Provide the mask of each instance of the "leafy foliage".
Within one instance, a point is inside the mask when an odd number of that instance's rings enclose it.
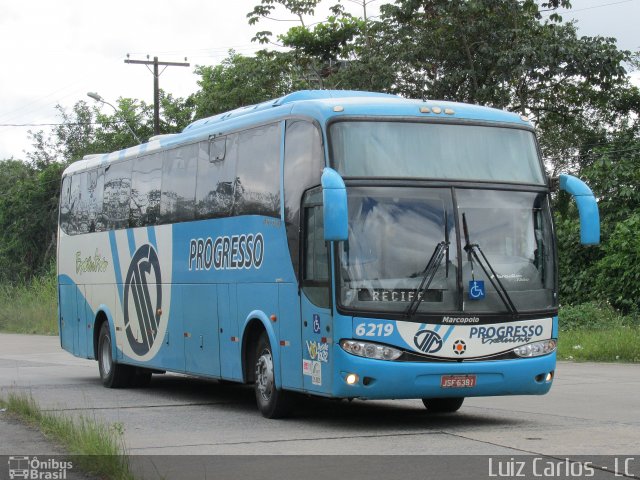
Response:
[[[57,216],[57,200],[59,196],[60,181],[63,165],[55,162],[39,167],[16,160],[5,160],[0,163],[0,224],[0,281],[17,281],[45,271],[55,255]]]
[[[200,90],[193,97],[196,118],[201,118],[232,110],[239,107],[258,103],[287,94],[303,87],[300,83],[294,80],[294,71],[288,55],[282,55],[276,52],[259,51],[254,57],[246,57],[231,51],[226,59],[219,65],[213,67],[207,66],[201,66],[196,69],[196,73],[201,77],[198,83]]]
[[[614,306],[625,312],[640,312],[640,241],[640,193],[637,187],[640,183],[640,139],[637,126],[612,134],[608,143],[596,147],[582,159],[583,165],[580,174],[590,186],[598,199],[601,221],[601,247],[575,247],[578,230],[577,212],[574,205],[567,196],[563,195],[556,200],[556,209],[560,254],[561,302],[578,303],[594,298],[606,299]]]

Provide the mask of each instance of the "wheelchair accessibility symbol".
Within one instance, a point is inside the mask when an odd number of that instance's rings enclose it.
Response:
[[[469,283],[469,300],[480,300],[485,298],[485,290],[484,281],[478,280],[470,280]]]

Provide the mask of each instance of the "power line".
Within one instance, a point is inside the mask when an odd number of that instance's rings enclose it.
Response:
[[[107,122],[74,122],[52,123],[34,123],[12,124],[4,124],[0,123],[0,127],[28,127],[51,126],[81,126],[98,125],[96,126],[105,125],[120,124],[125,123],[122,119],[117,121]]]
[[[566,13],[570,14],[576,12],[590,10],[610,6],[631,2],[637,0],[622,0],[618,1],[604,4],[596,5],[590,7],[586,7],[578,9],[574,9],[560,10],[552,9],[540,10],[540,13],[544,13],[551,12],[562,14]]]

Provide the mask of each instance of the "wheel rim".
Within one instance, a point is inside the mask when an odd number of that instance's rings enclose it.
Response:
[[[104,376],[108,376],[111,371],[111,362],[112,364],[111,355],[111,346],[109,337],[105,336],[102,343],[101,348],[101,368]]]
[[[269,401],[272,395],[274,386],[273,363],[271,353],[267,350],[265,350],[258,359],[256,365],[256,383],[257,389],[260,395],[265,401]]]

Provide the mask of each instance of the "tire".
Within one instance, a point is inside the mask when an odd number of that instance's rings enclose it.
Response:
[[[460,409],[464,401],[464,397],[457,398],[430,398],[421,399],[424,405],[430,413],[451,413],[455,412]]]
[[[272,351],[266,332],[263,332],[259,338],[256,348],[255,363],[255,382],[254,387],[256,398],[258,408],[264,417],[272,419],[285,417],[289,414],[292,406],[291,394],[282,390],[277,389],[275,383],[273,358]]]
[[[130,386],[133,375],[135,372],[133,368],[129,366],[120,364],[114,362],[112,356],[112,345],[109,327],[107,322],[104,322],[100,330],[98,342],[98,350],[97,355],[100,375],[103,385],[108,388],[124,388]]]

